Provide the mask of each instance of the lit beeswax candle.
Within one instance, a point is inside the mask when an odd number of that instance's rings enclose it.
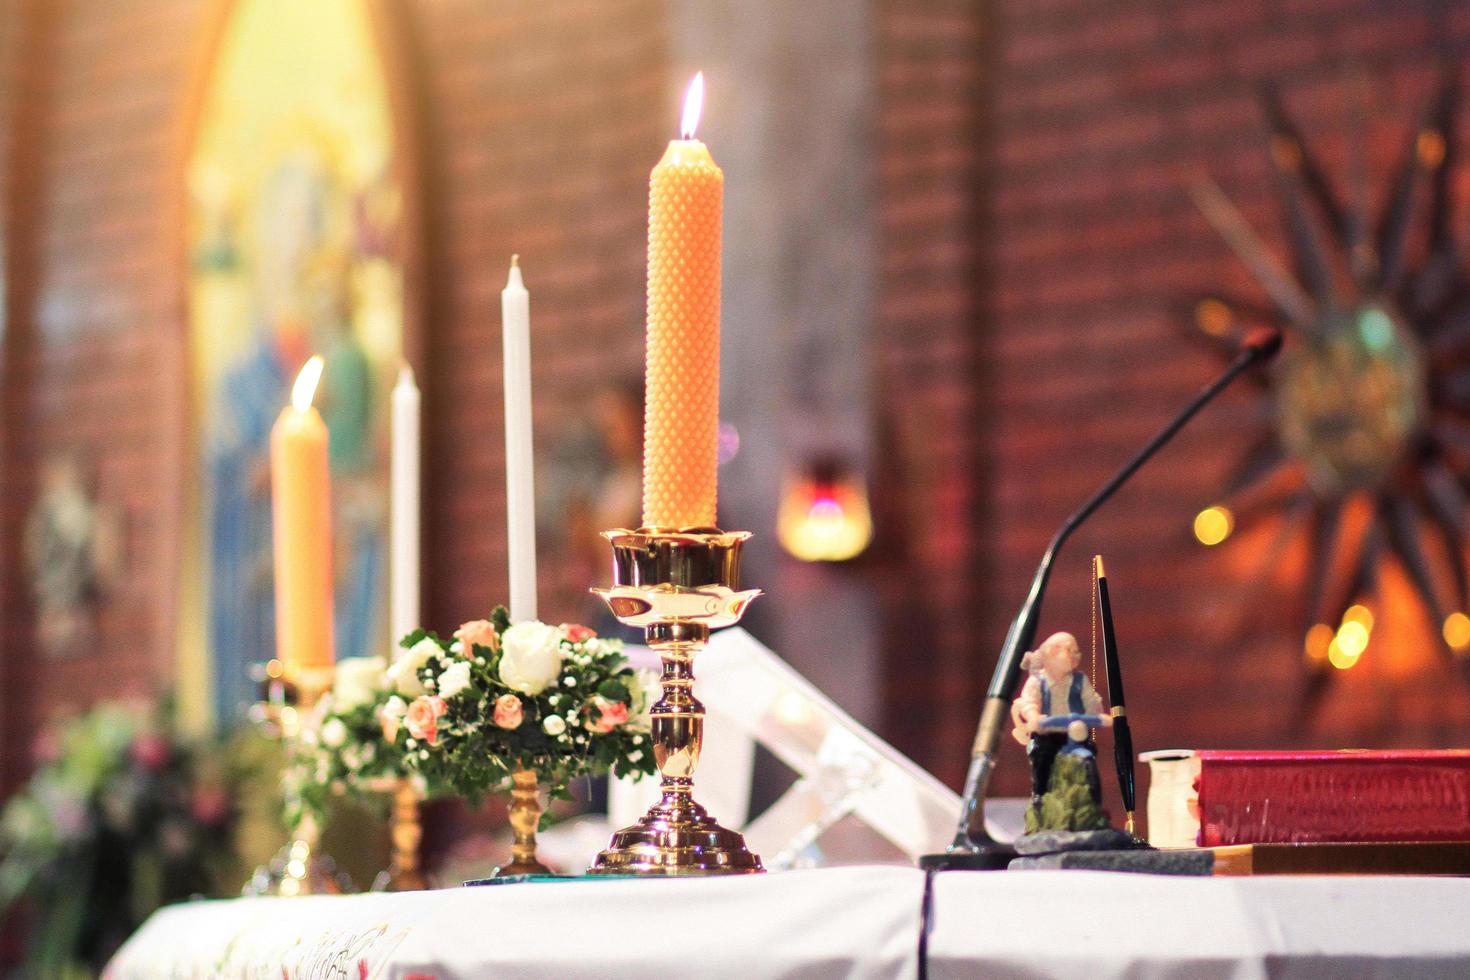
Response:
[[[324,366],[321,356],[313,356],[303,367],[293,387],[292,403],[283,410],[271,433],[271,458],[277,647],[277,655],[289,673],[325,668],[333,665],[333,584],[331,563],[330,490],[328,463],[328,429],[311,403]]]
[[[702,142],[693,139],[703,101],[703,73],[692,81],[685,103],[681,139],[672,141],[650,177],[647,307],[646,397],[644,456],[644,525],[665,527],[715,526],[716,515],[721,249],[723,174]]]

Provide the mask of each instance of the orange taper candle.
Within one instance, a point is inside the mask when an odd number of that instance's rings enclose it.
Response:
[[[329,667],[334,663],[330,491],[328,463],[328,428],[311,403],[324,366],[321,356],[313,356],[302,369],[294,385],[291,404],[284,408],[271,433],[271,452],[277,655],[289,674]]]
[[[722,201],[724,177],[703,143],[693,138],[703,101],[703,74],[696,75],[685,101],[681,139],[672,141],[650,177],[647,307],[646,393],[643,524],[661,527],[714,527],[716,516]]]

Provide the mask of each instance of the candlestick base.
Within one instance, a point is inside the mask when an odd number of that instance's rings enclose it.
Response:
[[[282,847],[269,863],[256,869],[242,891],[243,896],[272,896],[287,897],[348,894],[353,890],[350,881],[330,857],[322,853],[319,844],[319,830],[314,820],[308,816],[302,820],[294,839]]]
[[[692,799],[674,799],[666,796],[633,826],[614,834],[607,849],[600,852],[589,874],[701,875],[762,873],[764,869],[758,856],[750,852],[741,834],[723,827]]]
[[[644,628],[648,645],[660,655],[663,664],[662,697],[650,709],[655,758],[662,777],[662,798],[634,826],[618,831],[587,873],[662,876],[763,873],[760,858],[749,851],[741,834],[723,827],[692,799],[693,777],[702,747],[704,708],[692,694],[692,658],[705,646],[711,629],[734,625],[760,590],[738,590],[740,549],[750,533],[704,528],[678,529],[646,528],[603,532],[614,548],[614,587],[594,590],[623,624]]]

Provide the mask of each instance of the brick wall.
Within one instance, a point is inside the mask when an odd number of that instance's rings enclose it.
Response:
[[[13,0],[6,0],[0,4],[0,159],[6,162],[0,169],[0,275],[14,267],[16,240],[12,216],[15,210],[17,149],[15,125],[24,79],[19,42],[28,25],[29,11]],[[0,292],[0,486],[11,489],[8,477],[13,470],[9,436],[14,409],[18,404],[7,368],[11,333],[8,328],[16,310],[13,291]],[[0,795],[7,793],[24,761],[13,740],[6,737],[9,730],[8,720],[17,710],[9,693],[14,687],[14,672],[7,657],[0,656]],[[12,551],[15,533],[8,508],[0,507],[0,556]],[[0,622],[0,650],[13,648],[14,637],[7,619]],[[0,602],[4,602],[9,565],[0,559]],[[9,283],[8,275],[0,280]]]
[[[1369,93],[1368,159],[1381,168],[1398,148],[1404,114],[1429,88],[1437,53],[1464,54],[1470,18],[1449,6],[1310,0],[1181,3],[1036,0],[986,6],[955,0],[883,0],[877,5],[879,294],[876,376],[879,445],[873,486],[881,533],[871,557],[885,614],[887,735],[947,779],[957,778],[991,660],[1049,533],[1076,502],[1217,368],[1210,354],[1180,332],[1170,313],[1178,296],[1216,284],[1247,290],[1247,278],[1181,194],[1181,177],[1207,168],[1266,231],[1276,234],[1252,85],[1277,76],[1335,168],[1347,158],[1339,127],[1350,70],[1362,69]],[[0,46],[4,99],[7,295],[0,502],[5,758],[10,771],[38,714],[165,676],[173,653],[173,588],[183,377],[178,230],[180,135],[213,5],[191,0],[0,0],[26,41]],[[598,377],[637,370],[641,345],[644,197],[649,154],[668,134],[669,55],[665,5],[649,0],[382,1],[403,44],[423,151],[427,271],[424,350],[429,433],[428,620],[448,626],[504,594],[497,306],[508,254],[525,252],[536,305],[537,441],[554,441]],[[1087,629],[1087,557],[1106,551],[1130,665],[1139,744],[1264,744],[1279,740],[1280,706],[1299,678],[1288,560],[1262,579],[1256,538],[1204,553],[1188,537],[1188,523],[1239,446],[1256,409],[1238,392],[1203,417],[1068,548],[1042,628]],[[36,663],[15,542],[45,453],[77,448],[95,460],[103,494],[125,512],[130,574],[104,608],[96,653],[70,664]],[[1468,698],[1433,664],[1390,677],[1355,670],[1310,741],[1440,743],[1470,735]],[[576,615],[585,578],[571,563],[548,559],[541,568],[546,617]],[[1437,689],[1450,690],[1452,726],[1432,724]],[[1020,755],[1003,767],[1001,789],[1020,787]]]
[[[1014,608],[1048,536],[1065,514],[1220,368],[1221,362],[1182,330],[1174,313],[1181,299],[1213,287],[1260,295],[1182,192],[1186,177],[1211,173],[1273,245],[1282,242],[1254,91],[1259,82],[1275,78],[1333,174],[1344,174],[1352,142],[1343,135],[1356,92],[1367,106],[1363,145],[1376,201],[1411,120],[1431,90],[1441,54],[1462,60],[1470,37],[1470,18],[1454,5],[1310,0],[1180,3],[1047,1],[998,4],[992,217],[983,234],[994,277],[987,356],[994,422],[986,545],[995,554],[989,606]],[[1204,414],[1071,543],[1052,587],[1042,630],[1070,628],[1088,645],[1088,561],[1096,550],[1107,555],[1139,747],[1463,743],[1470,734],[1470,701],[1390,576],[1389,626],[1351,675],[1340,676],[1316,725],[1291,732],[1302,673],[1296,596],[1303,561],[1297,548],[1272,565],[1266,528],[1205,552],[1190,538],[1189,523],[1265,416],[1245,385]]]
[[[176,406],[159,393],[173,382],[179,327],[170,163],[180,94],[197,18],[197,4],[150,0],[115,4],[14,3],[16,103],[10,118],[11,173],[7,206],[9,286],[5,343],[4,582],[5,694],[9,711],[8,773],[30,744],[26,733],[42,714],[105,688],[120,695],[148,691],[163,668],[168,647],[158,618],[167,555],[160,547],[172,518],[169,473],[179,445],[172,439]],[[130,571],[101,610],[95,654],[40,666],[33,650],[19,542],[41,458],[57,451],[73,451],[89,460],[100,493],[125,515],[125,557]],[[127,43],[137,35],[158,38],[156,45]]]
[[[995,617],[981,609],[988,551],[981,537],[988,470],[986,443],[991,416],[982,351],[989,337],[980,315],[984,291],[981,242],[986,140],[983,92],[989,31],[978,5],[960,0],[886,0],[877,7],[879,293],[876,331],[878,446],[873,484],[877,535],[872,558],[884,612],[886,731],[903,750],[952,783],[960,779],[994,649]]]
[[[222,5],[198,0],[4,0],[19,12],[0,47],[0,85],[16,108],[2,117],[15,165],[0,168],[6,182],[8,298],[5,338],[3,500],[3,747],[8,775],[24,768],[30,729],[41,717],[103,697],[152,690],[171,677],[181,498],[177,477],[186,431],[180,229],[186,134]],[[427,361],[427,620],[441,628],[482,613],[504,592],[499,296],[511,252],[536,256],[525,271],[535,293],[537,436],[558,435],[607,366],[623,373],[640,365],[647,170],[667,131],[663,6],[650,0],[479,3],[383,1],[374,6],[400,44],[409,109],[418,126],[425,186],[426,336],[409,340]],[[95,650],[71,662],[38,662],[18,545],[41,460],[61,450],[77,450],[95,466],[100,496],[124,515],[127,575],[102,605]],[[579,611],[584,587],[554,560],[542,566],[544,614],[551,619]]]
[[[424,97],[432,308],[429,315],[428,480],[452,492],[427,514],[426,616],[442,628],[485,613],[489,604],[505,597],[502,396],[500,381],[499,297],[512,251],[524,254],[527,285],[533,291],[535,436],[543,449],[561,436],[603,380],[636,375],[641,369],[648,172],[669,130],[666,80],[668,62],[662,4],[651,0],[576,0],[552,4],[518,0],[489,7],[475,0],[414,4],[413,18]],[[572,618],[585,609],[585,573],[551,553],[539,563],[543,619]]]

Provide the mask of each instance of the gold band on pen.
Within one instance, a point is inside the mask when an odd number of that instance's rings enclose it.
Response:
[[[1117,705],[1110,708],[1110,713],[1113,718],[1118,718],[1126,715],[1126,710],[1125,706]]]

